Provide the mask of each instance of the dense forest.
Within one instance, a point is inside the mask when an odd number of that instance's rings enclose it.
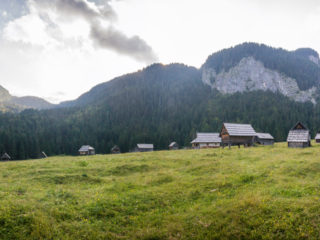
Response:
[[[8,152],[13,159],[23,159],[38,158],[41,151],[45,151],[48,155],[70,154],[75,156],[81,145],[88,144],[96,148],[97,153],[108,153],[115,144],[120,146],[122,153],[132,150],[137,143],[153,143],[158,150],[167,149],[170,142],[175,141],[182,146],[189,146],[197,131],[210,131],[219,132],[223,122],[251,123],[256,131],[269,132],[279,141],[285,141],[288,131],[297,121],[301,121],[311,129],[313,136],[320,128],[320,105],[295,102],[277,93],[258,91],[241,93],[230,95],[224,95],[203,84],[201,78],[201,70],[180,64],[172,64],[168,65],[154,64],[136,73],[128,74],[105,83],[98,85],[75,101],[65,102],[58,108],[47,110],[26,110],[18,114],[12,113],[0,113],[0,153]],[[307,49],[295,54],[305,58]]]

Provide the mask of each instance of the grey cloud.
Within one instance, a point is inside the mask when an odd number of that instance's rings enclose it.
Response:
[[[91,26],[91,37],[98,47],[112,50],[120,54],[130,56],[139,61],[142,61],[146,63],[152,63],[157,61],[157,57],[152,48],[142,39],[138,36],[129,37],[114,27],[113,22],[117,17],[117,15],[110,4],[111,0],[104,0],[104,4],[102,6],[98,6],[94,3],[90,2],[87,0],[33,0],[41,9],[46,8],[55,9],[60,14],[62,14],[66,17],[80,17],[85,19]],[[108,27],[102,27],[102,21],[108,21],[110,26]]]
[[[94,18],[102,18],[109,19],[113,18],[117,15],[116,14],[108,3],[106,2],[103,8],[101,8],[101,9],[90,6],[89,2],[84,0],[56,0],[57,2],[57,7],[62,11],[64,11],[70,14],[76,15],[81,17],[81,16],[85,18],[90,21]]]
[[[91,30],[91,35],[94,40],[98,46],[114,50],[121,54],[128,55],[133,57],[139,61],[142,61],[147,63],[151,63],[157,61],[157,57],[154,53],[152,49],[144,40],[137,36],[132,37],[130,38],[121,32],[117,30],[112,27],[106,29],[102,27],[98,24],[93,24]]]
[[[86,0],[35,0],[30,3],[36,4],[37,8],[46,11],[46,9],[54,9],[66,17],[80,17],[85,18],[88,22],[98,18],[102,19],[109,20],[116,17],[116,13],[113,10],[109,3],[109,1],[105,1],[103,7],[98,7],[93,3],[91,3]]]

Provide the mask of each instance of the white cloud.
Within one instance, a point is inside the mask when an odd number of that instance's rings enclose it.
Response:
[[[76,3],[81,2],[88,5],[80,5],[79,9],[74,9],[72,5],[69,10],[65,7],[72,1],[68,0],[55,0],[56,5],[52,5],[54,1],[40,0],[30,0],[28,3],[29,13],[9,22],[3,30],[3,38],[0,45],[0,74],[3,78],[2,83],[15,95],[37,95],[55,102],[75,98],[97,84],[122,74],[128,71],[134,71],[146,65],[134,59],[139,59],[127,49],[123,50],[116,43],[112,43],[102,50],[94,45],[91,34],[92,17],[96,17],[101,20],[109,17],[113,21],[114,17],[110,12],[110,8],[98,6],[85,0],[73,1]],[[107,29],[111,22],[101,22],[101,28],[99,34],[108,34],[103,28]],[[121,39],[128,39],[125,35],[121,33]],[[66,94],[57,94],[57,92],[65,92]],[[133,39],[139,43],[140,39]],[[60,7],[65,10],[60,11]]]
[[[114,51],[120,54],[126,55],[140,61],[151,63],[156,60],[156,56],[151,48],[144,40],[137,36],[129,37],[114,26],[113,21],[116,17],[115,13],[108,0],[103,7],[95,4],[86,0],[29,0],[28,4],[30,13],[15,20],[9,23],[4,30],[4,35],[5,39],[10,41],[30,43],[34,45],[51,46],[67,45],[69,47],[72,41],[78,44],[74,45],[78,48],[80,43],[87,44],[94,41],[98,47]]]
[[[121,56],[109,51],[87,51],[85,50],[79,51],[74,48],[67,49],[46,49],[28,44],[12,43],[2,41],[0,44],[0,66],[1,84],[9,90],[12,94],[20,96],[27,95],[33,95],[46,98],[47,99],[56,102],[73,99],[87,91],[95,85],[123,74],[123,69],[129,72],[143,67],[143,64],[136,62],[130,58]]]
[[[47,34],[47,25],[39,16],[35,10],[33,10],[27,15],[22,17],[8,23],[3,32],[5,40],[16,42],[20,42],[35,45],[40,45],[45,46],[52,45],[56,45],[59,43]]]

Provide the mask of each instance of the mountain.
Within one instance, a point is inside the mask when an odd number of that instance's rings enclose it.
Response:
[[[316,103],[320,95],[320,62],[319,55],[315,50],[308,48],[301,48],[294,51],[288,51],[280,48],[276,49],[263,44],[251,43],[244,43],[231,48],[222,50],[209,56],[205,63],[198,71],[201,76],[202,82],[207,85],[223,94],[229,94],[258,91],[270,91],[274,93],[279,93],[297,102],[308,102]],[[95,102],[102,102],[106,95],[111,96],[114,94],[111,88],[117,88],[117,81],[129,75],[126,75],[108,82],[98,85],[75,100],[61,103],[59,107],[81,106]]]
[[[281,49],[276,49],[263,45],[251,43],[245,43],[232,48],[223,50],[210,56],[202,67],[202,79],[204,83],[212,87],[225,94],[232,94],[238,92],[244,92],[260,90],[267,91],[278,92],[298,102],[305,102],[310,101],[315,104],[319,96],[320,71],[319,56],[317,52],[311,49],[300,49],[291,52]]]
[[[37,110],[45,109],[49,109],[54,107],[54,104],[52,104],[43,99],[36,97],[29,96],[21,97],[16,97],[11,95],[8,90],[0,86],[0,110],[2,111],[17,112],[21,111],[25,109],[39,109]]]
[[[120,146],[122,152],[130,151],[138,143],[153,143],[158,150],[167,148],[170,142],[175,141],[181,146],[189,146],[197,131],[210,132],[219,132],[223,122],[251,123],[258,132],[270,132],[277,141],[284,141],[290,128],[299,120],[308,126],[314,135],[320,128],[320,105],[318,99],[319,78],[316,52],[310,49],[302,49],[292,52],[252,43],[246,43],[211,55],[200,69],[180,64],[154,64],[140,71],[122,76],[96,86],[76,100],[62,103],[54,109],[44,110],[26,110],[18,114],[4,113],[0,114],[0,153],[6,151],[15,159],[36,158],[41,151],[45,151],[48,155],[67,154],[76,155],[80,145],[93,145],[98,153],[109,153],[114,144]],[[315,89],[314,94],[306,99],[298,98],[311,89]],[[294,85],[296,89],[296,95],[287,94]],[[290,85],[278,84],[277,80],[290,81]],[[247,82],[256,82],[251,85]]]
[[[35,109],[41,110],[42,109],[49,109],[54,107],[54,105],[43,99],[38,97],[28,96],[24,96],[26,97],[12,97],[11,102],[14,104],[21,106],[26,109],[30,108]]]

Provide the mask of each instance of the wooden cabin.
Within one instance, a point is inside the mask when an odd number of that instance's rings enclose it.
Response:
[[[169,150],[178,150],[179,149],[179,145],[175,142],[171,142],[173,143],[170,143],[169,148]]]
[[[95,149],[92,147],[88,145],[84,145],[78,150],[80,155],[95,155]]]
[[[287,136],[288,147],[295,148],[301,148],[310,147],[311,145],[311,138],[309,129],[300,122],[299,122],[289,131],[288,138]]]
[[[222,141],[222,146],[231,146],[236,145],[240,147],[240,145],[248,146],[252,146],[257,135],[256,131],[255,131],[251,125],[252,124],[243,124],[227,123],[223,123],[223,124],[222,128],[220,132],[220,136]]]
[[[43,150],[40,154],[40,158],[43,159],[47,158],[47,156],[45,152]]]
[[[5,153],[1,156],[1,160],[4,161],[8,161],[12,160],[10,156],[6,153]]]
[[[217,148],[221,146],[221,139],[219,135],[219,133],[197,133],[197,135],[195,139],[191,142],[192,146],[193,149],[212,148]]]
[[[114,154],[120,154],[121,152],[120,147],[116,145],[115,146],[111,148],[111,153]]]
[[[150,152],[154,150],[154,145],[152,144],[137,144],[137,146],[135,150],[137,152]]]
[[[317,133],[315,139],[316,143],[320,143],[320,133]]]
[[[256,140],[257,143],[263,145],[273,145],[274,143],[274,139],[272,135],[268,133],[257,133]]]

